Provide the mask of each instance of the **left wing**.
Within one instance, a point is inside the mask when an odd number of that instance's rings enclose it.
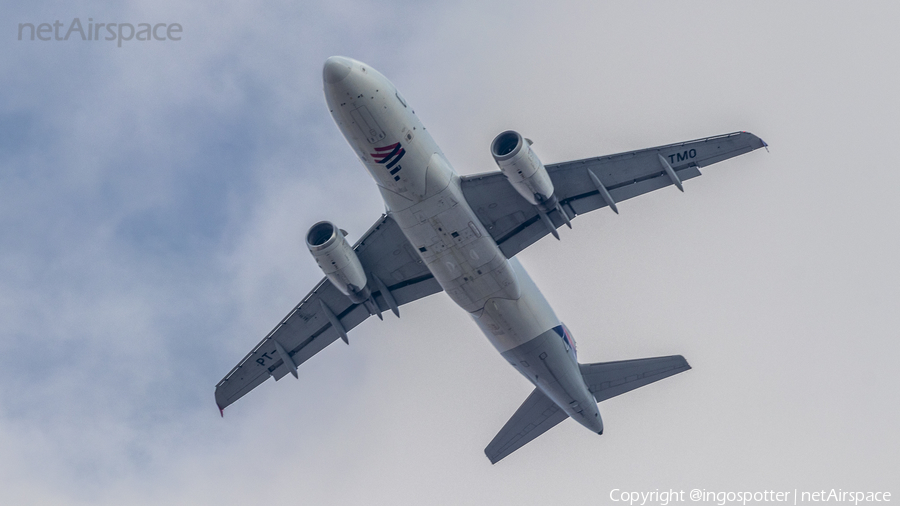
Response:
[[[578,215],[638,196],[701,175],[699,168],[764,147],[766,143],[751,133],[737,132],[729,134],[613,155],[549,165],[545,167],[552,182],[561,207],[572,218]],[[500,171],[491,173],[461,177],[461,185],[465,198],[508,259],[551,232],[533,206],[518,194]],[[558,211],[554,210],[547,214],[554,227],[558,228],[565,223]]]
[[[223,409],[272,376],[277,380],[290,372],[295,374],[297,367],[340,337],[341,332],[332,323],[332,316],[345,333],[371,316],[363,304],[354,304],[324,277],[303,300],[242,360],[217,384],[215,394],[217,405]],[[441,291],[440,286],[415,252],[394,220],[388,216],[382,216],[357,243],[354,248],[369,279],[374,280],[373,275],[380,279],[398,306]],[[377,283],[372,283],[372,291],[376,303],[382,311],[390,311],[391,307]],[[288,354],[289,362],[282,354]]]

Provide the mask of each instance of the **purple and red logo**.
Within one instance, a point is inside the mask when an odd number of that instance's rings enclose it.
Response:
[[[552,329],[562,338],[568,349],[566,350],[571,349],[573,357],[577,356],[577,351],[575,341],[564,324],[562,324]]]
[[[394,181],[399,181],[400,176],[395,174],[403,168],[398,163],[405,153],[405,151],[399,142],[392,145],[374,148],[377,153],[370,153],[370,154],[378,164],[385,164],[385,168],[390,171],[390,174],[394,176]]]

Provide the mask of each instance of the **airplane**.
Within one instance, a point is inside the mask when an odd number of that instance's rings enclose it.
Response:
[[[597,363],[578,363],[575,340],[515,256],[547,234],[559,239],[557,228],[590,211],[608,206],[617,215],[620,202],[673,184],[683,192],[683,181],[702,175],[699,169],[768,145],[752,133],[739,132],[629,152],[544,166],[531,147],[533,142],[512,129],[501,133],[489,145],[499,171],[460,177],[397,88],[372,66],[343,56],[328,57],[323,68],[324,94],[329,111],[342,134],[377,184],[387,210],[352,247],[346,239],[347,233],[328,220],[313,224],[304,241],[325,276],[298,305],[216,385],[215,398],[220,411],[271,377],[277,381],[289,373],[298,379],[298,366],[339,338],[349,345],[349,331],[374,314],[381,320],[388,309],[399,318],[400,306],[442,291],[466,311],[505,360],[535,386],[533,391],[484,450],[492,465],[569,417],[598,435],[605,429],[597,403],[690,369],[689,363],[680,355]]]

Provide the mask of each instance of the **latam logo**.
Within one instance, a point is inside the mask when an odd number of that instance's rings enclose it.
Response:
[[[563,324],[553,328],[553,329],[562,339],[566,345],[567,351],[571,348],[573,353],[573,355],[577,356],[577,350],[576,345],[574,339],[569,332],[567,327]]]
[[[390,174],[394,176],[394,181],[399,181],[400,177],[397,173],[403,168],[398,163],[405,153],[405,151],[399,142],[392,145],[374,148],[377,153],[370,153],[370,154],[378,164],[385,164],[385,168],[390,171]]]

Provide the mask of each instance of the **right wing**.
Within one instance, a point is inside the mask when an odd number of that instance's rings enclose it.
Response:
[[[736,132],[713,137],[612,155],[547,165],[546,170],[551,179],[559,202],[571,218],[608,205],[601,191],[591,177],[589,171],[595,175],[614,204],[674,184],[662,160],[666,161],[679,181],[701,176],[699,168],[767,146],[764,141],[749,132]],[[465,198],[507,258],[511,258],[550,232],[532,205],[520,196],[500,171],[461,177],[461,183]],[[547,214],[555,229],[565,223],[558,211],[554,210]]]
[[[279,347],[289,355],[294,365],[298,366],[336,340],[340,334],[329,322],[329,316],[323,312],[321,301],[326,305],[345,330],[349,331],[371,315],[363,304],[354,304],[324,277],[316,286],[264,339],[217,384],[215,394],[218,407],[223,409],[272,376],[277,380],[292,370],[278,351]],[[382,216],[354,247],[359,259],[369,278],[374,274],[382,281],[398,306],[441,291],[440,286],[415,252],[394,220],[388,216]],[[371,286],[376,304],[384,311],[390,311],[389,304],[377,286]]]

